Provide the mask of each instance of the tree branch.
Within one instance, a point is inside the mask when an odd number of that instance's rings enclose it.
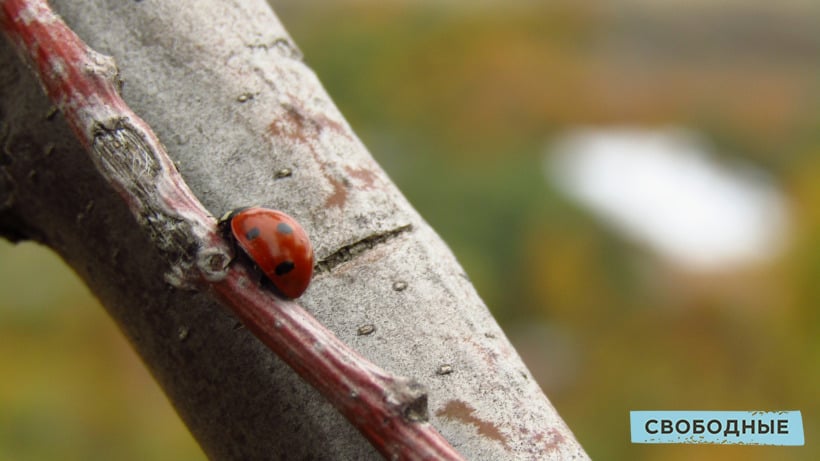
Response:
[[[119,97],[116,67],[112,59],[90,49],[50,9],[43,0],[3,0],[0,27],[32,65],[47,93],[64,115],[104,178],[118,191],[139,223],[158,245],[175,270],[167,280],[177,287],[209,285],[248,328],[311,385],[322,393],[388,459],[422,460],[427,459],[456,460],[464,459],[428,424],[427,397],[420,383],[388,374],[363,358],[339,340],[295,302],[282,299],[265,290],[245,268],[237,265],[229,266],[231,255],[226,244],[220,238],[215,221],[187,187],[154,133]]]
[[[17,113],[4,136],[11,162],[0,162],[0,231],[13,238],[32,237],[53,247],[86,279],[142,356],[210,457],[225,459],[255,459],[277,457],[363,459],[371,457],[305,389],[216,310],[216,298],[231,308],[253,333],[325,396],[387,457],[459,459],[425,419],[426,396],[415,381],[395,377],[365,361],[294,302],[280,300],[260,287],[244,267],[231,261],[231,249],[222,242],[209,209],[226,210],[242,205],[273,203],[299,219],[314,239],[319,270],[302,303],[346,340],[377,363],[400,370],[432,389],[430,420],[470,459],[555,459],[585,455],[518,358],[446,247],[400,195],[346,125],[274,16],[263,2],[137,2],[54,2],[70,24],[94,46],[118,57],[130,102],[173,147],[174,164],[154,134],[119,97],[117,70],[112,60],[90,50],[40,1],[4,0],[2,26],[41,77],[41,81],[87,150],[97,173],[117,192],[141,227],[134,229],[121,206],[107,195],[70,143],[21,78],[3,86],[2,113]],[[197,196],[189,190],[177,170],[178,164]],[[182,291],[205,286],[208,291]]]

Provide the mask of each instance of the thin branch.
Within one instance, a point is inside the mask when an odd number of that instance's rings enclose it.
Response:
[[[388,374],[350,349],[295,302],[282,299],[261,287],[247,268],[231,263],[233,250],[221,238],[215,220],[190,191],[150,127],[128,108],[119,95],[118,71],[112,59],[90,49],[42,0],[0,0],[0,27],[19,53],[32,67],[48,95],[63,114],[101,174],[126,202],[140,225],[149,233],[171,266],[165,280],[178,288],[210,289],[233,311],[246,327],[304,379],[323,394],[386,458],[458,460],[462,458],[427,421],[427,396],[421,385],[412,380]]]

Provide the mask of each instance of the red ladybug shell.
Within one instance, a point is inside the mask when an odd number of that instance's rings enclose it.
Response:
[[[297,298],[305,291],[312,277],[314,261],[314,254],[306,232],[292,217],[280,211],[255,207],[240,210],[232,214],[230,224],[231,231],[239,245],[273,283],[280,292],[290,298]]]

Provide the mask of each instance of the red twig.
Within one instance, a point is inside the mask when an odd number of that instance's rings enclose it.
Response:
[[[386,458],[453,460],[463,459],[427,421],[426,393],[420,385],[409,379],[390,375],[363,358],[343,343],[295,302],[284,300],[258,286],[249,272],[238,264],[230,265],[232,251],[221,239],[214,219],[189,190],[150,127],[129,109],[118,93],[117,69],[112,59],[92,50],[41,0],[0,0],[0,27],[33,69],[51,99],[60,109],[101,173],[126,201],[140,224],[148,231],[173,266],[165,278],[176,286],[209,287],[233,311],[246,327],[311,385],[320,391]]]
[[[390,375],[354,352],[295,302],[282,300],[269,292],[260,290],[247,290],[251,277],[242,267],[232,271],[224,281],[213,284],[214,289],[233,309],[235,313],[252,332],[301,376],[330,400],[370,441],[387,459],[454,460],[462,458],[426,420],[427,396],[421,386],[409,379]]]

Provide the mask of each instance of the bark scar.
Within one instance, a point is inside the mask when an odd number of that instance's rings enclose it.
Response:
[[[316,273],[330,272],[334,268],[345,262],[349,261],[363,252],[412,230],[412,225],[408,224],[388,231],[371,235],[348,245],[344,246],[316,263],[315,270]]]

